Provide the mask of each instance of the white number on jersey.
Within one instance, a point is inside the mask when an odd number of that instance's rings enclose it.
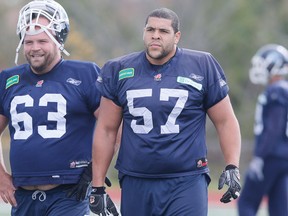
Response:
[[[38,133],[44,138],[59,138],[66,133],[66,120],[64,116],[67,114],[66,107],[66,100],[62,95],[58,94],[45,94],[40,98],[38,106],[47,106],[49,102],[57,103],[57,112],[48,112],[47,117],[47,121],[57,121],[56,127],[57,128],[53,130],[47,129],[47,126],[43,125],[38,126]],[[13,126],[15,130],[14,139],[18,140],[22,139],[26,139],[33,134],[33,127],[32,117],[27,112],[17,113],[17,106],[20,104],[24,104],[25,107],[34,107],[34,99],[29,95],[25,95],[21,96],[15,96],[11,102],[11,106],[10,110],[12,126]],[[24,130],[20,130],[19,122],[23,122]]]
[[[152,97],[152,89],[139,89],[137,90],[127,90],[127,96],[128,106],[130,114],[136,117],[143,117],[144,125],[137,125],[136,120],[132,120],[131,127],[135,133],[142,134],[147,134],[153,129],[152,112],[145,107],[134,107],[134,98]],[[176,120],[182,111],[188,98],[188,90],[172,89],[168,89],[164,88],[160,90],[160,96],[159,101],[168,101],[170,97],[174,97],[178,98],[174,107],[171,112],[168,116],[165,125],[161,125],[161,134],[179,133],[179,125],[176,124]]]
[[[260,135],[262,133],[263,129],[263,111],[263,104],[264,106],[267,102],[267,99],[265,95],[263,94],[262,94],[258,96],[258,101],[256,105],[255,114],[254,132],[255,135]]]

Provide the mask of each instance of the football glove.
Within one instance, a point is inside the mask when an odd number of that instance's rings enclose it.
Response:
[[[74,186],[68,189],[66,195],[70,198],[74,196],[76,196],[76,200],[81,201],[82,201],[85,199],[87,191],[88,185],[89,187],[91,180],[92,182],[92,163],[89,163],[89,164],[84,170],[82,174],[78,183]],[[106,185],[109,187],[112,185],[109,179],[106,176],[105,181]]]
[[[105,187],[92,187],[92,190],[89,199],[89,205],[90,211],[99,216],[122,216],[113,202],[110,198],[108,194],[106,194],[105,189]]]
[[[221,190],[225,183],[229,187],[227,191],[222,197],[220,200],[221,202],[226,203],[230,202],[233,199],[235,199],[239,197],[241,188],[240,179],[240,173],[238,168],[234,165],[227,165],[225,169],[225,171],[223,171],[219,179],[218,188],[218,190]]]
[[[264,162],[262,158],[258,157],[254,157],[250,163],[247,174],[249,178],[250,178],[255,181],[262,181],[264,178],[263,172]]]

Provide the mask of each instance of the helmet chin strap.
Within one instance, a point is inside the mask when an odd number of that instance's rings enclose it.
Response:
[[[64,44],[60,44],[52,34],[51,34],[45,27],[44,30],[47,34],[57,46],[60,50],[62,52],[67,56],[71,56],[70,55],[64,48]]]
[[[70,56],[70,55],[64,48],[64,44],[61,45],[51,33],[45,28],[41,26],[41,29],[39,30],[35,30],[35,25],[31,25],[29,28],[29,30],[24,30],[23,35],[21,32],[21,39],[16,49],[15,64],[18,65],[18,63],[19,51],[24,40],[25,34],[30,35],[35,35],[44,32],[47,34],[56,45],[62,53],[63,52],[66,56]]]
[[[21,39],[16,49],[16,52],[15,61],[14,61],[17,66],[18,64],[17,63],[18,61],[19,51],[23,42],[24,38],[25,37],[21,37]],[[25,35],[26,34],[22,35],[25,36]]]

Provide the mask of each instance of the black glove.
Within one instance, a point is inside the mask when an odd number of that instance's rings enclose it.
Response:
[[[82,201],[85,199],[87,191],[87,189],[89,185],[92,180],[92,163],[89,163],[89,164],[84,170],[82,174],[78,183],[74,186],[68,189],[66,194],[69,198],[76,195],[76,200],[81,201]],[[106,185],[109,187],[112,185],[109,179],[106,176],[105,181]]]
[[[223,171],[219,179],[218,190],[222,189],[224,185],[225,184],[229,186],[228,190],[227,191],[222,197],[220,200],[221,202],[226,203],[230,202],[233,199],[235,199],[239,197],[241,188],[240,179],[240,173],[238,168],[234,165],[227,165],[225,169],[225,171]]]
[[[119,216],[121,215],[115,205],[110,198],[108,194],[106,194],[105,189],[105,187],[92,187],[92,190],[89,199],[89,207],[91,212],[100,216]]]

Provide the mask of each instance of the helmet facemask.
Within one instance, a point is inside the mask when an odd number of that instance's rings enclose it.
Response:
[[[249,76],[250,80],[253,84],[257,84],[266,85],[269,81],[270,77],[277,75],[283,76],[288,74],[288,51],[282,46],[274,44],[269,44],[264,46],[260,49],[257,52],[253,57],[251,61],[252,65],[252,66],[249,71]]]
[[[253,84],[257,84],[266,85],[268,82],[269,76],[269,72],[267,69],[267,64],[265,63],[265,59],[262,58],[258,56],[254,56],[252,59],[252,66],[249,71],[249,76],[250,80]]]
[[[56,2],[52,0],[34,0],[26,5],[20,10],[16,33],[20,36],[20,41],[16,51],[15,63],[17,64],[18,58],[18,54],[26,34],[29,35],[35,35],[41,33],[45,31],[46,33],[52,40],[62,52],[64,52],[69,57],[69,53],[64,49],[64,44],[66,39],[69,32],[69,20],[65,10],[61,5]],[[40,24],[38,21],[40,17],[44,17],[50,22],[46,25]]]

